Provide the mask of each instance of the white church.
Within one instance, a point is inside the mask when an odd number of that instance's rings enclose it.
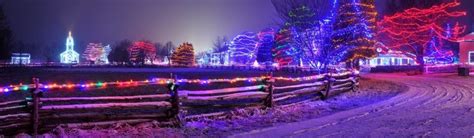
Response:
[[[79,54],[75,51],[74,50],[74,40],[73,40],[71,32],[69,32],[69,36],[67,37],[66,44],[66,51],[65,51],[60,54],[60,63],[69,64],[79,63]]]

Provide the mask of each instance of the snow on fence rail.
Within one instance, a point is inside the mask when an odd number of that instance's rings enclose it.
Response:
[[[20,100],[0,102],[0,134],[11,135],[20,132],[28,132],[34,135],[41,131],[47,131],[59,125],[70,127],[83,127],[101,125],[107,125],[120,122],[131,123],[137,123],[155,120],[171,122],[171,125],[180,126],[181,122],[178,116],[181,106],[188,108],[211,108],[223,105],[238,107],[252,105],[262,105],[266,107],[272,107],[276,103],[290,99],[312,94],[320,95],[324,99],[331,94],[350,91],[356,91],[359,83],[359,77],[357,72],[345,72],[337,74],[327,74],[292,78],[276,77],[269,75],[255,82],[260,84],[251,86],[206,90],[178,90],[178,79],[171,79],[170,83],[161,85],[168,88],[168,92],[163,94],[122,96],[82,97],[53,97],[43,98],[42,93],[39,88],[39,81],[35,83],[36,89],[31,89],[32,97],[24,100]],[[188,80],[192,83],[197,80]],[[200,116],[205,115],[193,115],[193,117]],[[241,80],[242,79],[230,79],[232,80]]]

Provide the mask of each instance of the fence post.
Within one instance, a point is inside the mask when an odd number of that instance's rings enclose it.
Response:
[[[329,93],[333,84],[333,78],[332,78],[330,73],[327,73],[325,77],[326,82],[327,80],[325,92],[320,95],[322,95],[322,99],[325,99],[329,97]]]
[[[32,80],[34,84],[35,88],[30,91],[30,92],[32,96],[32,102],[33,106],[31,116],[33,137],[35,137],[38,135],[39,119],[40,98],[41,96],[42,98],[42,92],[39,88],[39,78],[32,78]]]
[[[273,72],[270,72],[269,78],[267,78],[264,80],[264,84],[265,84],[267,88],[266,90],[268,93],[267,97],[265,99],[264,105],[267,107],[273,107],[273,87],[275,80],[273,78]]]
[[[175,126],[181,127],[181,120],[179,116],[180,106],[178,88],[179,86],[175,83],[177,82],[176,77],[178,76],[176,76],[171,73],[170,74],[171,80],[172,80],[168,85],[168,89],[171,96],[170,102],[171,102],[172,107],[169,113],[173,120],[172,120]]]
[[[359,88],[359,86],[357,84],[358,80],[358,76],[355,72],[354,70],[352,73],[352,79],[353,77],[352,84],[353,82],[352,86],[352,90],[353,92],[357,92]]]

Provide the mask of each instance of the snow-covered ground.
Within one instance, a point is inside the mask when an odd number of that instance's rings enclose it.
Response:
[[[474,137],[474,77],[459,77],[454,74],[435,74],[419,76],[407,76],[400,74],[371,74],[366,76],[372,79],[385,80],[408,86],[409,90],[387,100],[369,105],[349,110],[343,111],[324,117],[262,129],[256,130],[241,134],[235,135],[233,137],[309,137],[313,136],[334,137],[441,137]]]
[[[260,107],[254,107],[242,109],[237,109],[233,111],[225,113],[219,116],[192,119],[188,119],[182,128],[160,128],[158,122],[152,122],[139,124],[135,126],[131,126],[127,124],[117,124],[104,128],[95,127],[91,129],[67,128],[63,128],[59,127],[49,133],[42,136],[58,136],[62,137],[66,136],[81,137],[112,137],[116,136],[147,137],[195,137],[193,136],[219,137],[236,135],[241,136],[264,136],[267,134],[275,134],[271,136],[285,136],[287,131],[281,131],[277,129],[284,129],[293,130],[285,127],[289,123],[310,121],[313,119],[317,120],[330,117],[341,112],[356,110],[359,108],[370,107],[375,103],[382,102],[398,96],[401,92],[409,90],[406,86],[400,85],[386,81],[365,78],[361,80],[361,87],[359,92],[349,92],[337,95],[327,100],[323,101],[316,98],[307,100],[302,102],[288,105],[279,105],[270,109],[263,109]],[[237,135],[242,133],[244,135]]]
[[[341,94],[324,101],[315,99],[288,105],[282,105],[269,109],[263,109],[258,107],[239,109],[225,113],[217,117],[209,117],[193,119],[188,119],[183,128],[160,128],[158,122],[143,123],[133,126],[126,124],[117,124],[104,128],[95,127],[91,129],[65,128],[59,127],[55,130],[42,136],[105,137],[192,137],[196,136],[213,137],[313,137],[317,136],[330,137],[470,137],[474,136],[474,77],[459,77],[454,74],[433,74],[418,76],[407,76],[403,74],[368,74],[362,79],[360,92],[350,92]]]

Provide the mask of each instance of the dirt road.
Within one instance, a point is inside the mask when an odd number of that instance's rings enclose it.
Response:
[[[349,110],[336,113],[332,115],[301,122],[292,123],[236,135],[232,137],[312,137],[316,136],[329,137],[416,137],[474,137],[474,77],[459,77],[453,74],[445,74],[414,76],[407,76],[403,74],[370,74],[365,76],[369,78],[390,81],[408,86],[409,90],[387,100],[373,104]]]

